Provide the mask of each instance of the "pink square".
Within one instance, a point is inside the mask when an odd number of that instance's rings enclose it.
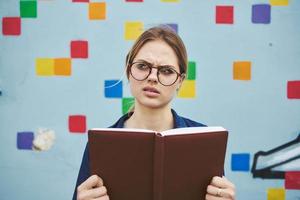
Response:
[[[72,133],[85,133],[86,131],[86,116],[82,115],[70,115],[69,118],[69,131]]]
[[[2,22],[2,31],[3,35],[20,35],[21,33],[21,18],[19,17],[3,17]]]
[[[71,41],[71,58],[88,58],[88,41],[83,41],[77,40],[79,41]]]
[[[216,23],[219,24],[233,24],[234,8],[233,6],[216,6]]]

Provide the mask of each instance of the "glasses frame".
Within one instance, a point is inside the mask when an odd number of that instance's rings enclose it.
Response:
[[[156,72],[157,79],[159,83],[165,86],[170,86],[172,85],[177,81],[179,77],[184,77],[184,73],[180,73],[175,70],[174,67],[175,66],[170,65],[166,65],[156,66],[156,68],[153,64],[146,62],[141,61],[138,61],[134,62],[130,64],[129,65],[129,71],[131,75],[135,80],[139,81],[143,81],[147,79],[152,72],[153,67],[154,68],[157,69],[157,74]],[[160,81],[159,74],[159,70],[164,67],[170,67],[176,74],[177,75],[175,81],[173,83],[169,84],[164,84]],[[132,70],[131,70],[133,65],[137,63],[144,64],[148,66],[149,68],[150,66],[150,70],[147,76],[143,79],[138,79],[132,74]]]

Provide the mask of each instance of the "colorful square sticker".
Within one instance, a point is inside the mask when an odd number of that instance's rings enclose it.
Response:
[[[86,131],[86,116],[84,115],[70,115],[69,118],[69,131],[72,133],[85,133]]]
[[[124,0],[127,2],[143,2],[143,0]]]
[[[105,94],[104,94],[106,98],[122,98],[123,96],[123,86],[122,81],[118,80],[105,80],[105,85],[104,83],[105,87],[104,89]]]
[[[270,4],[273,6],[288,6],[289,4],[289,0],[270,0]]]
[[[50,58],[37,58],[36,61],[36,75],[41,76],[53,76],[54,74],[54,59]]]
[[[287,84],[287,95],[288,99],[300,99],[300,80],[296,80],[294,81],[288,81]]]
[[[88,58],[88,41],[78,40],[76,41],[71,41],[71,58]]]
[[[27,150],[32,150],[33,141],[34,137],[34,133],[32,132],[18,132],[17,135],[17,147],[18,149]]]
[[[187,75],[186,79],[189,80],[195,80],[196,78],[196,62],[192,61],[189,61],[188,64]]]
[[[21,18],[36,18],[37,16],[37,2],[36,0],[32,1],[28,0],[21,0],[20,3],[20,12]]]
[[[234,171],[249,171],[250,167],[250,154],[248,153],[236,153],[231,155],[231,170]]]
[[[134,21],[136,22],[130,21],[132,22],[126,22],[125,25],[125,29],[124,36],[125,40],[135,40],[142,34],[144,27],[143,29],[143,24],[142,22]]]
[[[89,3],[89,19],[92,20],[104,20],[106,17],[106,3],[104,2],[93,2]]]
[[[178,24],[174,23],[169,23],[165,25],[169,26],[172,30],[173,29],[178,35]]]
[[[133,97],[125,97],[127,98],[122,98],[122,114],[125,114],[129,112],[130,110],[134,105],[135,100],[134,99]]]
[[[233,79],[236,80],[251,80],[251,62],[249,61],[235,61],[233,65]]]
[[[72,0],[72,2],[84,3],[88,3],[90,1],[88,0]]]
[[[5,35],[14,35],[14,36],[22,34],[21,33],[21,18],[19,17],[3,17],[2,20],[2,34]]]
[[[269,188],[267,191],[267,200],[285,200],[285,189],[281,188]]]
[[[271,21],[271,6],[267,4],[255,4],[257,5],[252,5],[252,23],[261,24],[269,24]]]
[[[179,3],[181,1],[179,0],[161,0],[161,2],[172,3]]]
[[[300,190],[300,171],[289,171],[285,172],[285,189],[296,190]]]
[[[54,59],[54,73],[55,75],[64,76],[70,76],[71,74],[71,68],[72,70],[71,63],[71,59],[69,58],[58,58]]]
[[[196,96],[196,84],[195,80],[184,80],[178,92],[177,96],[183,98],[195,98]]]
[[[232,6],[224,6],[218,5],[220,6],[216,6],[216,23],[219,24],[233,24],[234,22],[234,7]]]

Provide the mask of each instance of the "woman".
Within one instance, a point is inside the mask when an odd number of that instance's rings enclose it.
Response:
[[[126,57],[126,71],[129,82],[132,95],[135,97],[135,104],[134,109],[130,113],[123,116],[111,127],[116,128],[137,128],[154,130],[158,132],[174,128],[187,127],[206,126],[202,124],[180,116],[171,108],[171,101],[184,80],[187,68],[187,55],[185,47],[181,39],[171,28],[160,26],[148,29],[139,37]],[[105,200],[109,199],[108,192],[102,179],[96,175],[90,176],[88,156],[88,152],[86,147],[84,154],[73,199],[83,200],[84,199],[90,199]],[[216,177],[212,178],[211,184],[207,188],[206,200],[222,200],[235,199],[235,190],[234,185],[224,177]]]

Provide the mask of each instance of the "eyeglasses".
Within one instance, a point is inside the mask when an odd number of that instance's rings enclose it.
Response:
[[[166,65],[154,67],[151,63],[139,61],[133,63],[129,66],[130,68],[130,73],[135,80],[142,81],[147,79],[151,73],[153,68],[156,68],[157,70],[157,76],[159,83],[160,83],[165,86],[170,86],[174,84],[177,81],[178,77],[184,75],[179,73],[171,66],[167,65]]]

